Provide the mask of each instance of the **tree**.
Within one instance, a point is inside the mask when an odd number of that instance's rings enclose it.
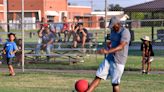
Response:
[[[68,5],[71,5],[70,1],[69,3],[68,1]]]
[[[119,4],[113,5],[115,4],[111,4],[108,6],[108,10],[111,11],[119,11],[123,10],[123,6],[122,8]]]
[[[96,9],[93,11],[98,12],[103,11],[99,9]]]

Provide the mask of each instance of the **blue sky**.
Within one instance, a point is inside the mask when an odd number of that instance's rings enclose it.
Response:
[[[107,0],[108,4],[119,4],[123,7],[131,6],[134,5],[146,2],[151,1],[153,0]],[[92,0],[93,2],[93,9],[97,9],[102,10],[104,9],[105,2],[104,4],[105,0]],[[68,2],[70,2],[74,4],[81,5],[91,6],[91,0],[68,0]]]

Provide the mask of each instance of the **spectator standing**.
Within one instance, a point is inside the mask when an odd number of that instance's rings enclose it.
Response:
[[[143,75],[144,73],[149,74],[151,69],[151,63],[154,59],[153,60],[154,53],[151,42],[149,36],[143,36],[145,37],[141,38],[142,42],[141,44],[142,58],[142,71]],[[147,70],[146,67],[146,63],[147,65]]]
[[[16,65],[20,66],[22,62],[22,39],[18,39],[17,42],[18,51],[16,53],[16,60],[18,64]]]

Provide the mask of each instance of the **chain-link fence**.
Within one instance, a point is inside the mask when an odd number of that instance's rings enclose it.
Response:
[[[16,34],[17,39],[16,43],[21,46],[22,43],[26,44],[25,45],[25,59],[24,57],[25,63],[25,69],[96,69],[103,59],[105,55],[100,55],[96,54],[96,50],[105,47],[106,44],[105,39],[110,32],[110,28],[106,28],[111,17],[115,16],[119,17],[122,22],[122,26],[128,28],[131,34],[131,40],[129,50],[129,54],[128,63],[126,69],[140,69],[141,55],[141,50],[140,52],[141,44],[143,36],[149,36],[151,39],[151,41],[155,55],[154,65],[152,67],[155,69],[164,69],[162,65],[163,58],[164,54],[163,55],[164,37],[164,19],[162,10],[159,10],[154,7],[152,13],[150,10],[153,8],[147,10],[146,12],[142,10],[137,10],[139,11],[134,12],[130,10],[125,10],[121,7],[116,6],[112,5],[107,5],[107,9],[112,11],[105,13],[104,8],[98,11],[97,6],[94,6],[94,1],[90,0],[89,4],[93,7],[88,8],[95,11],[89,11],[89,14],[85,12],[83,14],[77,13],[78,11],[64,11],[60,11],[58,15],[56,11],[48,11],[49,8],[51,10],[55,8],[49,3],[44,4],[45,15],[41,14],[41,10],[33,12],[31,11],[25,11],[24,26],[25,33],[24,34],[24,42],[20,43],[19,42],[22,38],[22,27],[21,12],[8,12],[8,23],[4,22],[0,22],[0,50],[2,50],[4,44],[8,38],[7,34],[11,32]],[[84,46],[83,46],[82,42],[79,42],[75,49],[74,44],[74,33],[71,32],[71,27],[65,32],[61,32],[64,22],[59,22],[66,14],[68,19],[67,25],[70,26],[73,24],[73,17],[78,18],[79,23],[83,23],[84,28],[88,29],[88,42],[87,40]],[[53,38],[53,44],[47,48],[48,46],[42,44],[42,40],[44,40],[39,37],[39,33],[42,28],[41,26],[48,27],[51,32],[52,30]],[[38,21],[41,19],[41,15],[44,15],[49,21],[45,23]],[[16,57],[15,60],[17,68],[17,64],[21,66],[21,61],[21,57]],[[2,53],[0,61],[4,62],[4,58]],[[77,5],[70,2],[68,7]],[[56,15],[51,16],[48,12],[52,13],[56,13]],[[78,9],[79,11],[83,9],[89,7],[81,7],[81,9]],[[53,30],[52,25],[56,31],[53,34]],[[104,5],[105,3],[101,1],[98,1]],[[107,17],[107,24],[104,22]],[[28,5],[31,7],[36,6],[32,4],[33,5]],[[20,49],[19,55],[22,54]],[[85,2],[81,0],[77,2]],[[12,4],[11,7],[15,7]],[[158,10],[158,12],[154,12],[154,11]],[[20,62],[16,62],[18,61],[20,58]],[[159,1],[161,0],[156,0]]]
[[[17,45],[21,46],[21,44],[22,43],[26,44],[25,45],[25,50],[24,48],[25,54],[25,68],[28,69],[58,69],[96,69],[104,57],[103,55],[98,55],[95,53],[96,49],[104,48],[105,44],[105,39],[104,39],[106,35],[104,37],[105,29],[101,28],[100,29],[87,27],[83,26],[88,30],[88,33],[90,40],[86,42],[84,48],[82,48],[82,43],[78,43],[77,47],[76,48],[72,47],[73,45],[73,33],[71,36],[69,40],[65,41],[64,40],[64,33],[60,33],[61,37],[61,41],[59,41],[58,34],[54,34],[54,41],[50,50],[50,53],[48,53],[46,48],[43,49],[42,47],[39,48],[37,47],[42,45],[40,42],[41,40],[38,35],[39,30],[41,30],[36,26],[39,24],[31,23],[33,24],[28,23],[24,26],[31,25],[35,26],[36,29],[25,30],[25,38],[24,36],[25,41],[19,44],[19,40],[16,41]],[[141,61],[141,53],[140,49],[141,45],[141,38],[144,36],[148,36],[151,38],[155,38],[152,40],[153,48],[155,53],[155,57],[158,62],[161,62],[163,59],[163,51],[164,53],[163,45],[164,47],[163,40],[164,34],[163,19],[159,19],[157,20],[132,20],[123,22],[123,26],[127,28],[128,30],[130,27],[131,39],[132,37],[131,42],[129,50],[129,57],[128,61],[133,62],[134,59],[137,63]],[[3,45],[6,41],[8,38],[7,39],[7,34],[11,32],[16,34],[17,39],[22,39],[22,31],[16,27],[13,26],[17,26],[20,24],[15,24],[11,23],[10,26],[12,25],[12,27],[9,32],[5,32],[3,28],[6,24],[1,24],[2,28],[1,29],[0,35],[1,47],[0,45],[1,50],[3,49]],[[15,59],[16,64],[21,65],[21,59],[19,63],[18,61],[22,58],[19,55],[19,57]],[[152,23],[156,24],[152,30]],[[109,28],[107,33],[111,33]],[[1,61],[4,61],[3,57],[1,57]],[[40,49],[38,53],[36,53],[38,49]],[[97,22],[92,22],[92,24],[96,23]],[[55,25],[60,23],[54,23]],[[131,65],[130,68],[132,68]],[[154,68],[156,68],[155,65]],[[162,66],[159,67],[162,68]],[[89,22],[84,22],[87,23]],[[21,54],[23,53],[18,53]]]

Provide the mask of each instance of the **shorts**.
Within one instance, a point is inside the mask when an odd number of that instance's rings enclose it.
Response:
[[[147,62],[151,62],[155,59],[151,56],[149,60],[150,61],[148,61],[148,57],[146,57],[145,56],[144,61]]]
[[[119,64],[114,62],[114,60],[107,61],[109,60],[105,59],[101,64],[98,69],[96,73],[96,76],[100,78],[105,80],[109,78],[110,76],[112,85],[116,85],[120,84],[120,82],[124,69],[125,65]]]
[[[12,65],[13,61],[13,58],[6,58],[7,64],[8,65]]]

